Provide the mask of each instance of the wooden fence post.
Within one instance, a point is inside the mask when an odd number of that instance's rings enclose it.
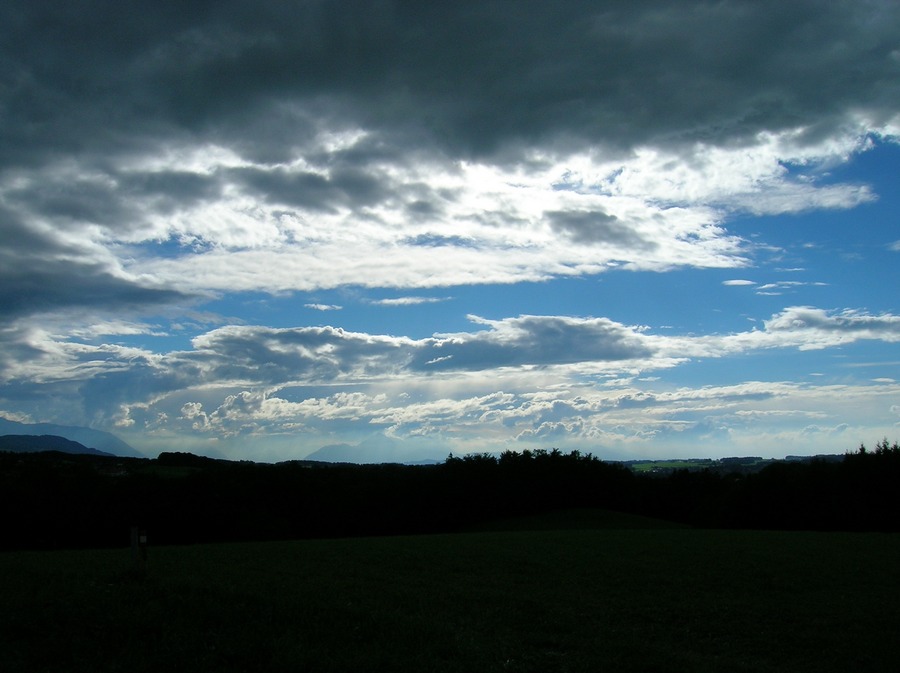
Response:
[[[136,569],[143,570],[145,566],[147,555],[147,536],[146,531],[140,530],[138,526],[131,526],[131,554],[133,563]]]

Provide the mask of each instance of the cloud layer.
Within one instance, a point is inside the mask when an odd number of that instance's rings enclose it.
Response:
[[[242,3],[142,6],[81,2],[62,10],[21,2],[6,3],[2,13],[5,81],[0,126],[0,178],[6,299],[10,314],[86,302],[154,303],[215,290],[302,290],[353,284],[414,288],[594,273],[623,265],[632,269],[742,266],[751,254],[746,242],[721,226],[730,209],[775,213],[819,207],[850,207],[874,197],[863,184],[816,184],[814,167],[865,148],[867,134],[895,133],[900,59],[896,37],[900,14],[894,2],[775,3],[620,3],[566,2],[520,8],[514,3],[453,3],[449,6],[361,2],[257,3],[250,12]],[[76,281],[70,292],[54,290],[62,276]],[[46,294],[25,306],[15,297]]]
[[[254,326],[224,326],[194,338],[192,350],[159,355],[123,347],[78,345],[51,340],[15,344],[20,350],[32,347],[43,357],[31,356],[28,370],[7,361],[2,374],[6,392],[31,388],[35,409],[70,395],[75,389],[107,423],[126,429],[138,423],[141,430],[169,442],[177,431],[209,438],[248,437],[261,433],[286,434],[314,443],[334,434],[364,437],[376,428],[401,441],[424,436],[452,450],[477,450],[478,442],[575,442],[592,441],[623,445],[632,440],[670,433],[707,432],[709,423],[716,424],[724,439],[756,417],[830,420],[833,401],[817,411],[812,407],[839,388],[816,389],[808,384],[763,382],[653,392],[638,378],[700,359],[722,359],[770,349],[820,349],[869,340],[900,343],[900,316],[825,311],[809,307],[791,307],[767,320],[764,329],[725,335],[665,336],[605,319],[579,319],[550,316],[526,316],[498,321],[471,318],[481,330],[421,339],[349,332],[335,327],[277,329]],[[889,398],[900,390],[892,384],[875,391],[843,386],[840,394]]]
[[[606,376],[627,379],[692,361],[780,348],[815,350],[861,342],[895,343],[898,318],[892,313],[782,305],[758,331],[670,336],[603,317],[498,314],[473,320],[473,330],[422,339],[330,325],[273,328],[204,310],[234,293],[298,294],[300,307],[322,313],[344,306],[303,294],[346,288],[397,288],[400,298],[369,301],[369,306],[394,311],[441,302],[423,290],[683,269],[730,270],[735,293],[745,284],[762,298],[790,292],[806,281],[752,281],[751,268],[779,248],[735,224],[741,218],[851,209],[880,198],[868,183],[833,176],[832,169],[900,135],[900,5],[876,0],[713,2],[490,2],[414,3],[374,1],[142,3],[83,0],[60,7],[10,0],[0,12],[0,411],[26,415],[52,408],[60,421],[147,430],[172,438],[186,427],[196,433],[308,432],[325,438],[331,421],[379,428],[391,436],[474,433],[475,421],[507,429],[506,437],[623,436],[625,407],[662,399],[625,391],[615,404],[599,387]],[[119,338],[136,335],[173,341],[153,348]]]

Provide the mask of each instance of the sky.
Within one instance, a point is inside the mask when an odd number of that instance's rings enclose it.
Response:
[[[114,433],[148,456],[175,450],[225,458],[268,462],[311,457],[367,462],[427,460],[474,453],[558,448],[613,459],[836,454],[900,435],[900,3],[889,0],[488,1],[418,2],[371,0],[117,2],[7,0],[0,7],[0,416],[11,420],[85,426]]]

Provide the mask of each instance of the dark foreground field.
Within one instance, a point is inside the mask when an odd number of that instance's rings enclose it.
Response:
[[[0,648],[3,671],[383,671],[617,671],[897,671],[898,654],[894,644],[900,594],[900,538],[897,534],[730,531],[607,528],[583,530],[499,531],[462,534],[150,548],[144,573],[133,571],[129,550],[0,553]]]

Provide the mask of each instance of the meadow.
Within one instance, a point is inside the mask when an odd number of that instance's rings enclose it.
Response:
[[[413,671],[479,672],[496,671],[791,671],[896,671],[895,631],[900,594],[900,535],[880,533],[787,532],[677,528],[629,517],[581,511],[470,533],[152,547],[142,568],[135,564],[128,549],[5,552],[0,555],[0,641],[4,671],[192,671]]]

